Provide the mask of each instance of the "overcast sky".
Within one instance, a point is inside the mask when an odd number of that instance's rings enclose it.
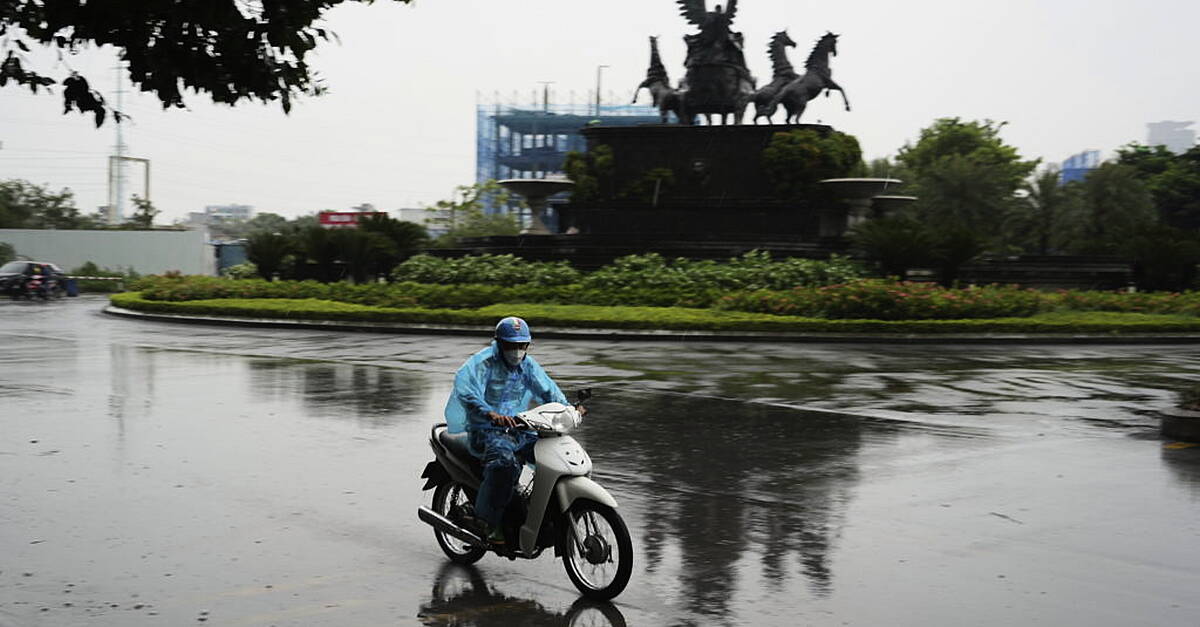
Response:
[[[419,0],[411,7],[380,0],[374,5],[349,4],[328,13],[327,24],[342,40],[324,45],[313,62],[331,90],[327,96],[302,101],[286,116],[276,104],[223,107],[192,95],[187,110],[162,111],[151,96],[127,96],[125,108],[135,119],[124,127],[130,155],[152,160],[151,196],[166,223],[211,204],[239,203],[290,216],[369,203],[388,210],[434,203],[473,178],[476,94],[529,103],[541,81],[553,81],[554,102],[584,101],[602,63],[605,100],[627,102],[647,69],[649,35],[658,35],[671,80],[682,78],[683,35],[691,31],[671,0]],[[1147,121],[1200,119],[1200,3],[1193,0],[829,0],[741,0],[735,28],[745,34],[748,64],[763,84],[772,75],[765,49],[771,33],[786,28],[799,46],[791,51],[792,62],[800,67],[813,42],[828,29],[842,35],[832,68],[855,110],[845,113],[838,98],[814,100],[804,118],[857,135],[868,158],[890,156],[939,116],[1008,121],[1002,136],[1028,157],[1057,162],[1086,148],[1110,152],[1128,141],[1145,141]],[[113,124],[97,130],[85,115],[61,116],[61,95],[34,96],[11,85],[0,89],[0,179],[20,178],[75,191],[78,206],[89,212],[106,202],[106,159],[116,141]],[[67,60],[113,100],[116,56],[111,50],[93,50]],[[34,57],[39,69],[64,77],[67,71],[51,53]]]

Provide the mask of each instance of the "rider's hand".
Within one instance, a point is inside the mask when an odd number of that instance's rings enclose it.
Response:
[[[516,420],[510,416],[505,416],[493,411],[488,413],[488,417],[495,425],[505,427],[516,427]]]
[[[580,404],[576,404],[575,407],[581,418],[582,417],[586,416],[588,411],[585,405]]]

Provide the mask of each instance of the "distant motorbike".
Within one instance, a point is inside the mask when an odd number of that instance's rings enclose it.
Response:
[[[23,286],[18,293],[27,299],[32,300],[36,298],[43,300],[48,300],[52,298],[61,298],[65,292],[64,288],[53,275],[33,274],[26,279]]]
[[[502,525],[509,542],[501,546],[488,543],[474,524],[474,504],[482,478],[482,463],[469,452],[466,433],[450,434],[444,423],[432,427],[430,441],[435,457],[420,476],[427,480],[422,490],[434,490],[432,507],[418,507],[418,518],[434,527],[434,537],[445,554],[455,563],[473,564],[490,551],[502,557],[533,559],[550,547],[562,560],[569,579],[587,598],[608,601],[624,591],[632,572],[633,550],[628,528],[617,511],[617,501],[601,486],[590,478],[592,463],[585,451],[568,433],[582,422],[576,408],[558,403],[548,403],[517,415],[518,428],[532,430],[540,436],[534,448],[534,463],[526,465],[519,488],[519,498],[513,498],[505,512]],[[579,402],[589,399],[590,389],[579,392]]]

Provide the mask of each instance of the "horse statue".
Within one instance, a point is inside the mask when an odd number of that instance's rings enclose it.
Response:
[[[787,48],[797,46],[785,30],[776,33],[772,38],[767,50],[773,66],[773,79],[769,84],[754,93],[753,100],[755,107],[754,124],[761,117],[767,118],[768,123],[772,123],[772,117],[777,108],[770,108],[771,102],[778,92],[799,76],[795,71],[787,56]]]
[[[745,64],[742,34],[732,31],[732,24],[737,12],[737,0],[729,0],[727,11],[717,4],[714,11],[707,11],[705,0],[677,0],[682,15],[692,24],[700,28],[700,33],[684,37],[688,50],[686,63],[687,73],[679,88],[684,116],[680,118],[682,124],[691,124],[695,116],[704,114],[712,125],[714,115],[718,115],[725,124],[732,115],[735,123],[740,124],[753,94],[755,81]]]
[[[833,81],[829,61],[829,55],[836,56],[838,35],[828,32],[815,45],[806,62],[806,73],[788,84],[775,95],[768,106],[768,120],[781,102],[787,111],[786,122],[798,124],[808,102],[825,90],[828,97],[830,91],[835,90],[840,92],[845,103],[846,112],[852,110],[842,87]]]
[[[651,50],[650,65],[648,69],[646,78],[635,91],[633,100],[635,104],[641,90],[646,89],[650,92],[654,106],[658,107],[663,125],[669,123],[669,116],[673,113],[678,121],[683,122],[684,116],[680,92],[670,86],[668,74],[659,54],[657,36],[649,37]]]

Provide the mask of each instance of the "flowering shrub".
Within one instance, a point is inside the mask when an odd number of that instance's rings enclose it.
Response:
[[[1014,317],[1028,316],[1044,309],[1044,297],[1039,292],[1011,287],[994,286],[968,289],[946,289],[934,284],[868,279],[839,285],[795,288],[789,291],[759,291],[730,294],[721,298],[716,305],[719,309],[837,319],[914,320]]]
[[[390,308],[425,308],[456,309],[479,308],[501,303],[646,307],[678,307],[831,319],[932,320],[1026,317],[1041,312],[1059,311],[1170,314],[1200,317],[1200,292],[1132,294],[1113,292],[1042,292],[1011,286],[992,286],[950,290],[933,284],[871,279],[855,280],[834,285],[811,286],[782,290],[755,289],[731,290],[676,276],[684,271],[647,256],[623,260],[625,269],[640,265],[660,274],[659,284],[644,285],[640,280],[624,286],[615,281],[607,288],[588,282],[566,285],[538,285],[529,283],[510,286],[467,284],[434,285],[411,282],[388,284],[363,284],[223,279],[197,276],[155,276],[139,279],[130,287],[146,300],[176,302],[215,299],[312,299]]]
[[[429,255],[416,255],[397,266],[391,274],[393,281],[443,285],[458,284],[470,284],[507,286],[523,284],[546,285],[564,285],[579,281],[580,273],[564,261],[554,262],[531,262],[510,254],[506,255],[484,255],[453,258],[440,258]]]
[[[1052,297],[1060,309],[1079,311],[1113,311],[1137,313],[1173,313],[1200,316],[1200,292],[1195,291],[1183,292],[1157,292],[1135,293],[1091,291],[1075,291],[1061,290],[1054,293]]]
[[[798,286],[827,285],[845,282],[866,276],[866,271],[861,265],[845,257],[835,256],[828,261],[794,258],[775,261],[766,251],[752,251],[740,257],[721,262],[711,260],[695,261],[681,258],[668,262],[659,254],[632,255],[616,259],[613,263],[585,276],[580,283],[584,288],[603,290],[637,288],[693,291],[715,289],[724,291],[735,290],[785,290]]]

